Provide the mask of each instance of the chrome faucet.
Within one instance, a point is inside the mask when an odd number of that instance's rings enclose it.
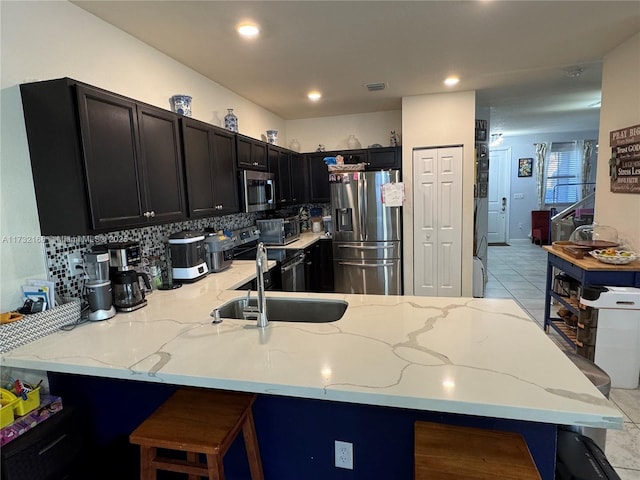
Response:
[[[257,248],[256,262],[258,306],[258,310],[257,327],[266,327],[268,323],[264,282],[264,273],[268,271],[268,262],[267,251],[264,243],[260,242]]]

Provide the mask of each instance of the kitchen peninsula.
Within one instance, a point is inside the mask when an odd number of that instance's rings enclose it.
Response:
[[[426,420],[522,432],[544,480],[554,478],[556,425],[575,425],[621,429],[623,417],[512,300],[428,297],[291,293],[275,292],[267,295],[278,297],[343,299],[350,305],[342,319],[332,323],[272,322],[263,330],[250,321],[225,319],[219,324],[211,324],[211,309],[244,294],[231,289],[255,276],[255,263],[237,261],[227,270],[176,290],[153,292],[145,309],[57,333],[3,354],[2,367],[20,367],[50,372],[53,388],[71,401],[70,388],[84,382],[112,388],[120,383],[126,399],[109,390],[104,406],[109,409],[108,422],[118,423],[116,412],[125,410],[132,417],[119,433],[125,437],[177,384],[261,393],[254,410],[266,478],[330,478],[337,473],[333,465],[333,440],[354,442],[354,478],[411,478],[413,469],[413,421]],[[149,405],[141,404],[141,396],[149,400]]]

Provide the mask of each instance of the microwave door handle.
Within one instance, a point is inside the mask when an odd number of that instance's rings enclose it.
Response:
[[[274,193],[275,195],[274,188],[274,181],[272,180],[267,180],[266,183],[266,190],[267,204],[274,204]]]

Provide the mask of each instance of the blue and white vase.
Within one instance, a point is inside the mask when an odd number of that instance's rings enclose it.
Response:
[[[266,131],[268,143],[273,145],[277,145],[278,137],[278,130],[268,130]]]
[[[238,120],[237,116],[233,113],[233,109],[229,107],[228,112],[224,119],[225,128],[230,131],[233,132],[238,133]]]
[[[171,97],[172,108],[175,113],[189,117],[191,117],[191,107],[192,97],[188,95],[179,94]]]

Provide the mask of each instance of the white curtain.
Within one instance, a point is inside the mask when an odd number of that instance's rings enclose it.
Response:
[[[592,182],[592,169],[593,155],[596,143],[596,140],[585,140],[583,144],[582,181],[583,182],[582,189],[582,198],[590,194],[593,190],[594,186],[587,183]]]
[[[536,178],[538,198],[538,208],[539,210],[543,209],[544,203],[544,183],[545,163],[546,153],[548,149],[550,143],[534,143],[536,155]]]

